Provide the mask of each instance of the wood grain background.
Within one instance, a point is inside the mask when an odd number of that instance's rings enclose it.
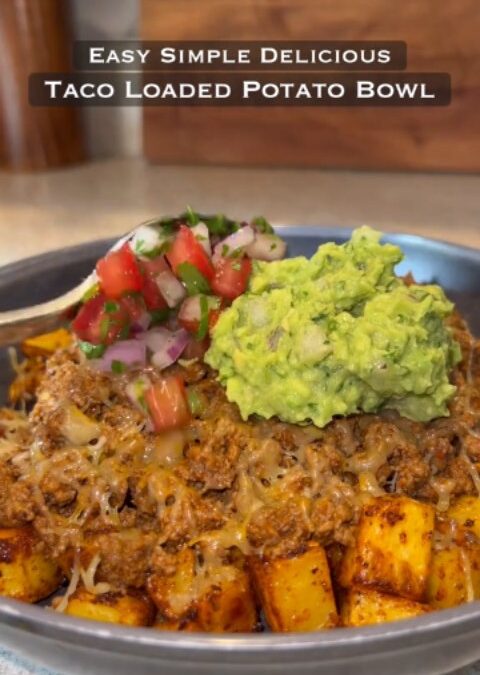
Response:
[[[145,108],[144,113],[144,147],[146,157],[153,162],[283,166],[380,168],[423,170],[479,171],[480,167],[480,0],[257,0],[205,0],[201,2],[189,0],[141,0],[141,34],[143,39],[162,40],[222,39],[343,40],[405,40],[408,45],[408,71],[435,71],[452,73],[453,101],[449,107],[433,109],[365,108],[274,108],[270,109],[212,108]]]
[[[72,40],[68,2],[60,0],[0,0],[0,167],[18,170],[42,170],[79,162],[85,159],[84,139],[79,110],[72,108],[42,108],[30,106],[28,99],[28,76],[33,72],[67,72],[70,67],[70,51]]]

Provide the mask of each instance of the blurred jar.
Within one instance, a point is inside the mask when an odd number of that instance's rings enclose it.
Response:
[[[85,145],[80,110],[72,108],[31,107],[28,100],[28,76],[34,72],[70,72],[71,65],[72,40],[70,26],[69,3],[65,0],[0,0],[0,167],[16,170],[41,170],[80,162],[85,159]]]

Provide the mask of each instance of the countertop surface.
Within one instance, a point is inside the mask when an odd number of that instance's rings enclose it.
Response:
[[[173,214],[183,211],[187,205],[204,212],[223,212],[243,220],[260,214],[277,224],[292,224],[354,227],[366,223],[385,231],[410,232],[480,248],[480,175],[417,174],[321,170],[251,169],[212,167],[150,166],[140,159],[116,159],[95,162],[72,168],[36,174],[0,173],[0,264],[62,246],[123,233],[143,220],[160,215]]]

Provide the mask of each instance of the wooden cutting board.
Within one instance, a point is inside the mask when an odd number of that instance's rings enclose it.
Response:
[[[322,167],[388,168],[413,170],[476,171],[480,170],[480,0],[474,0],[338,0],[174,0],[141,0],[141,32],[143,39],[158,40],[228,39],[233,40],[405,40],[408,46],[408,71],[451,72],[453,88],[453,104],[444,108],[235,108],[149,107],[144,109],[144,154],[151,162],[170,163]]]

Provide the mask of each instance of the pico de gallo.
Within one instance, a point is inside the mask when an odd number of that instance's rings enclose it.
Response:
[[[160,431],[184,425],[189,416],[189,408],[184,384],[180,377],[161,373],[180,359],[189,360],[202,357],[209,347],[209,335],[221,313],[236,298],[246,291],[252,270],[252,259],[271,261],[284,258],[287,246],[263,217],[253,219],[250,223],[234,221],[222,215],[204,216],[189,209],[178,217],[161,219],[141,226],[126,240],[96,263],[96,281],[86,294],[72,325],[78,347],[94,367],[116,374],[133,374],[126,388],[129,397],[148,414],[155,430]],[[155,378],[149,377],[147,370],[155,373]]]

